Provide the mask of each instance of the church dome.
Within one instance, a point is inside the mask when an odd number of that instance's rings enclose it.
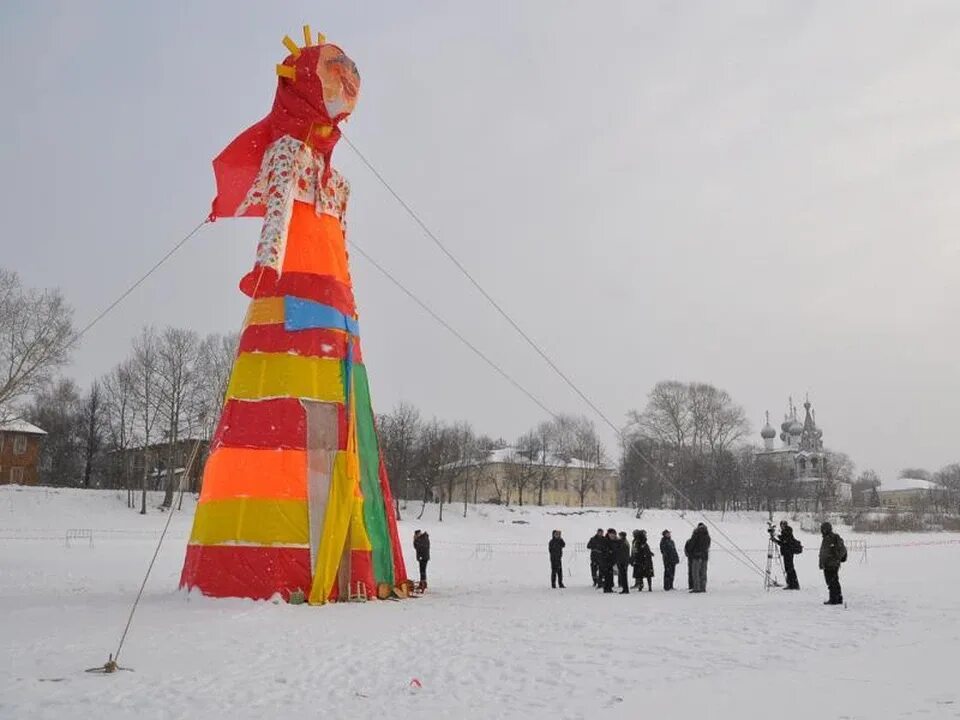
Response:
[[[788,430],[789,434],[795,436],[800,436],[803,431],[803,426],[798,420],[794,419],[791,423]]]
[[[774,439],[776,436],[776,430],[767,422],[761,431],[761,437],[765,440],[770,439]]]

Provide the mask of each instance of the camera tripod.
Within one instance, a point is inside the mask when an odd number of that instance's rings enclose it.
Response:
[[[774,539],[774,529],[771,525],[768,529],[769,541],[768,539],[767,559],[764,580],[764,589],[768,590],[772,587],[781,587],[781,583],[778,580],[775,574],[778,568],[781,577],[785,576],[780,548],[779,544]]]

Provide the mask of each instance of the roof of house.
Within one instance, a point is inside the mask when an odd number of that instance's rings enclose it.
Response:
[[[896,487],[892,487],[883,489],[879,492],[896,492],[906,490],[941,490],[946,488],[937,483],[919,478],[907,478],[899,478],[896,482]]]
[[[16,433],[38,435],[46,435],[47,432],[36,426],[22,419],[14,419],[9,421],[0,423],[0,432]]]
[[[566,460],[550,453],[545,456],[541,453],[532,458],[522,453],[515,446],[493,450],[483,459],[470,461],[465,463],[450,463],[451,467],[455,465],[459,467],[495,464],[529,464],[560,468],[576,468],[608,470],[615,469],[609,466],[573,458]]]

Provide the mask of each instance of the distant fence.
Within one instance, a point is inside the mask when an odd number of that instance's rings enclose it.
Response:
[[[93,530],[89,528],[76,528],[66,530],[64,539],[66,547],[71,547],[71,541],[76,542],[80,542],[87,541],[89,547],[93,548],[94,542],[94,537]]]
[[[148,539],[157,537],[161,530],[129,529],[72,528],[68,529],[24,528],[0,528],[0,541],[14,540],[19,541],[63,541],[68,548],[72,541],[85,541],[91,545],[93,533],[100,539]]]

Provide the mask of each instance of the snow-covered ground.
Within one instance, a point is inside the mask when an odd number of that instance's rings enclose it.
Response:
[[[0,491],[0,718],[358,718],[415,716],[425,718],[638,718],[960,718],[960,543],[951,535],[859,536],[840,528],[847,542],[866,538],[867,554],[855,550],[841,573],[847,608],[823,607],[825,591],[816,567],[817,536],[800,532],[806,551],[797,559],[802,592],[763,591],[762,579],[719,548],[725,541],[715,532],[707,595],[662,592],[604,596],[591,590],[587,556],[574,550],[599,527],[646,528],[654,540],[669,527],[681,546],[690,526],[674,513],[649,511],[638,521],[629,510],[594,510],[575,515],[560,509],[478,507],[448,507],[440,524],[431,505],[420,522],[413,519],[420,506],[407,507],[400,531],[407,542],[417,527],[431,531],[430,593],[416,600],[314,607],[186,596],[175,589],[194,507],[175,516],[120,659],[136,671],[106,676],[82,672],[103,662],[115,646],[166,516],[154,511],[144,517],[126,508],[118,493],[3,487]],[[761,566],[765,560],[765,518],[755,513],[710,517]],[[552,528],[564,530],[567,590],[550,590],[546,545]],[[67,529],[93,529],[93,540],[65,543]],[[680,565],[679,586],[685,587],[685,565]]]

